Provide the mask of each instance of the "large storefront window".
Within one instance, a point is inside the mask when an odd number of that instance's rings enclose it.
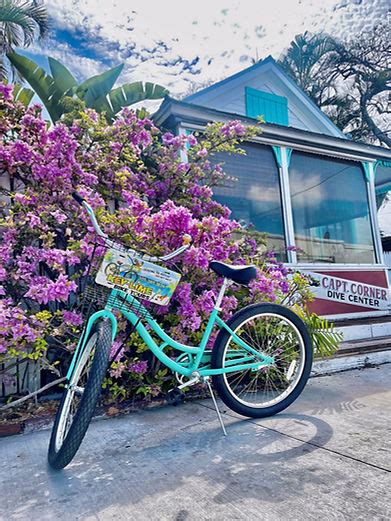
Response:
[[[246,151],[246,155],[233,154],[229,155],[221,153],[213,156],[213,162],[222,162],[224,170],[228,175],[237,179],[227,180],[223,186],[214,188],[215,199],[230,208],[232,212],[232,218],[246,224],[252,224],[257,231],[268,233],[268,247],[279,254],[280,260],[285,260],[285,246],[280,184],[279,179],[279,170],[277,166],[272,148],[268,146],[253,144],[240,145]]]
[[[361,165],[355,162],[293,151],[289,172],[296,245],[303,251],[297,255],[300,262],[320,263],[374,263],[375,257],[366,183]]]

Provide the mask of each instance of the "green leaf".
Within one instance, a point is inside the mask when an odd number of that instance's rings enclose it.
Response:
[[[91,77],[79,85],[75,90],[75,94],[86,103],[86,107],[95,108],[95,103],[98,99],[106,96],[110,92],[122,70],[124,65],[122,64],[101,74]]]
[[[107,111],[108,116],[112,118],[124,107],[128,106],[147,99],[159,99],[168,94],[168,90],[160,85],[152,83],[135,82],[123,85],[110,91],[109,95],[107,97],[101,98],[96,102],[96,109],[100,112]]]
[[[13,92],[14,100],[19,102],[28,107],[34,95],[34,91],[30,89],[19,84],[15,84],[14,87]]]
[[[46,108],[53,122],[56,121],[61,117],[62,112],[60,106],[52,98],[54,79],[33,61],[26,57],[13,52],[6,55],[8,58],[21,75],[30,85],[35,92],[39,97]]]
[[[51,91],[52,96],[59,100],[63,94],[76,85],[77,85],[77,81],[66,67],[58,61],[51,57],[49,57],[48,60],[53,79]]]
[[[323,357],[332,356],[338,349],[339,344],[343,341],[343,336],[341,333],[334,331],[334,324],[329,322],[327,319],[320,317],[314,313],[310,313],[307,308],[304,310],[296,304],[292,308],[300,317],[305,323],[312,339],[315,356]]]

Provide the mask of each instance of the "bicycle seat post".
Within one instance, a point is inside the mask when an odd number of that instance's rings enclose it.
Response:
[[[223,278],[223,283],[221,287],[215,303],[214,309],[218,311],[221,311],[221,303],[224,296],[227,288],[230,284],[230,282],[227,278]]]

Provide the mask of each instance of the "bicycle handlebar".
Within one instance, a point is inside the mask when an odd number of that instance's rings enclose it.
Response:
[[[114,247],[114,248],[119,246],[113,241],[103,232],[98,223],[94,212],[92,208],[89,204],[81,195],[76,192],[73,192],[72,195],[75,201],[86,209],[88,213],[95,231],[97,235],[105,239],[109,246]],[[173,258],[182,253],[187,249],[188,249],[192,241],[192,237],[186,233],[183,237],[184,245],[172,252],[164,256],[151,256],[147,254],[139,253],[145,260],[154,262],[159,261],[167,261]],[[136,250],[129,249],[131,252]]]

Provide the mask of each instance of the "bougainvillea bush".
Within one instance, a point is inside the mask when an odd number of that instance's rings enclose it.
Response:
[[[262,235],[243,233],[239,224],[230,219],[230,210],[212,199],[212,186],[224,181],[223,167],[208,160],[213,152],[234,152],[240,142],[258,134],[257,127],[245,127],[238,121],[210,124],[202,135],[175,136],[169,132],[161,132],[146,115],[125,109],[112,125],[91,110],[78,110],[65,117],[64,121],[49,128],[38,105],[27,108],[12,100],[12,87],[1,85],[0,90],[0,128],[1,232],[0,255],[0,362],[11,368],[16,359],[30,358],[40,360],[41,366],[61,373],[65,370],[84,319],[77,305],[76,294],[91,258],[95,239],[88,217],[72,198],[71,193],[76,190],[89,201],[106,233],[127,245],[161,255],[180,247],[184,234],[191,234],[193,244],[181,258],[182,279],[168,307],[159,309],[159,318],[171,335],[180,341],[191,344],[199,342],[205,319],[211,310],[219,288],[219,280],[207,267],[211,259],[240,263],[259,261],[258,278],[250,284],[249,290],[229,291],[222,302],[223,316],[228,317],[237,307],[253,300],[279,301],[292,291],[292,282],[288,282],[286,269],[268,254],[259,256]],[[139,394],[154,396],[172,385],[168,374],[134,334],[129,335],[122,324],[118,341],[113,346],[116,359],[110,371],[106,386],[116,398]],[[304,296],[307,288],[304,282],[301,289]],[[7,370],[0,374],[6,379]]]

